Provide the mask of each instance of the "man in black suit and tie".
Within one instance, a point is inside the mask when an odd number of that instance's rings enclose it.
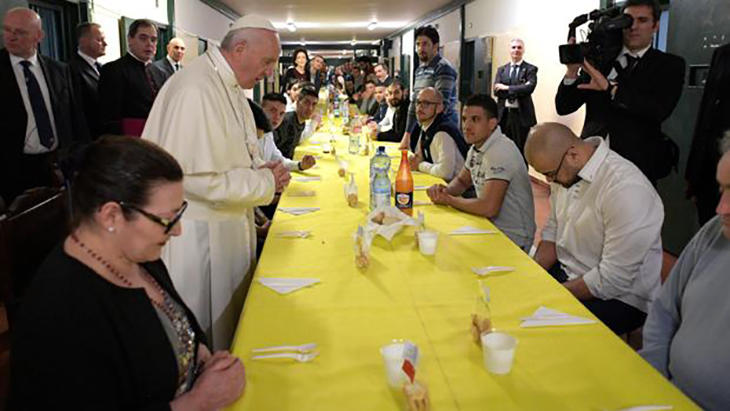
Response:
[[[717,181],[715,177],[716,165],[720,161],[721,154],[719,143],[723,136],[730,128],[730,43],[718,48],[714,51],[708,76],[704,86],[704,90],[687,165],[685,176],[688,183],[688,194],[694,198],[700,225],[705,223],[715,216],[715,210],[720,199]]]
[[[34,11],[26,8],[13,8],[6,13],[3,20],[4,35],[3,40],[5,48],[0,51],[0,94],[3,100],[3,108],[0,112],[0,123],[3,128],[0,143],[0,194],[7,204],[28,188],[54,185],[62,183],[58,163],[64,161],[76,144],[88,142],[88,132],[83,113],[76,109],[77,103],[70,71],[67,65],[39,55],[36,47],[44,36],[41,19]]]
[[[167,55],[161,59],[154,62],[155,66],[165,73],[167,74],[167,79],[182,68],[182,63],[186,48],[184,41],[181,39],[176,37],[171,39],[167,46]]]
[[[635,164],[653,184],[669,173],[673,164],[673,142],[663,136],[660,125],[671,114],[681,95],[684,80],[685,62],[681,57],[662,52],[651,47],[653,37],[659,27],[660,8],[656,0],[627,0],[623,7],[623,12],[632,16],[634,24],[623,31],[623,49],[619,54],[613,66],[602,73],[589,62],[567,65],[566,75],[560,85],[555,100],[558,114],[565,115],[574,112],[586,103],[586,117],[581,137],[600,136],[608,138],[611,149]],[[578,72],[581,68],[591,79],[586,82],[578,81]]]
[[[98,87],[101,64],[96,60],[105,54],[106,43],[104,34],[99,25],[91,22],[85,22],[78,25],[76,30],[78,45],[77,53],[71,56],[69,64],[80,98],[83,103],[85,117],[87,121],[92,139],[99,137],[102,133],[99,110],[100,101],[98,91]]]
[[[158,38],[157,27],[153,22],[142,18],[133,22],[130,26],[127,38],[128,52],[120,58],[103,66],[101,72],[99,85],[100,107],[100,113],[103,129],[105,133],[135,136],[140,136],[156,96],[168,76],[152,63],[156,51]]]
[[[523,60],[524,48],[524,42],[520,39],[513,39],[510,43],[510,52],[511,62],[498,68],[497,74],[495,78],[494,93],[497,98],[499,122],[502,132],[515,142],[522,154],[529,129],[536,124],[535,110],[531,95],[534,91],[537,83],[537,67]]]

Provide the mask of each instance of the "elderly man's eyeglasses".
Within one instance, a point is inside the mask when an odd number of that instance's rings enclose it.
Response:
[[[150,220],[164,227],[165,229],[164,233],[168,234],[181,218],[186,209],[188,205],[187,201],[184,201],[182,205],[175,215],[170,219],[161,217],[148,212],[140,208],[130,204],[121,201],[117,203],[124,209],[132,210],[141,214]]]
[[[435,102],[424,100],[417,100],[416,102],[416,106],[424,106],[428,107],[432,106],[440,104],[438,103],[440,102]]]
[[[546,179],[553,181],[555,179],[561,168],[568,151],[567,149],[561,158],[561,159],[556,169],[553,170],[548,172],[543,173]]]

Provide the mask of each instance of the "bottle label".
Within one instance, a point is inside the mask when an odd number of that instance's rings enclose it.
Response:
[[[402,209],[409,209],[413,207],[413,192],[396,192],[395,199],[395,204],[397,208]]]

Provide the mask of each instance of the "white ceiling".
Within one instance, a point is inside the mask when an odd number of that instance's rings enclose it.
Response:
[[[299,42],[303,40],[308,43],[342,41],[348,43],[354,39],[359,42],[379,40],[393,33],[424,16],[453,2],[453,0],[219,0],[219,2],[241,15],[253,13],[268,17],[280,30],[280,35],[283,42]],[[296,32],[290,32],[285,25],[292,20],[297,27]],[[368,25],[375,19],[378,23],[374,30],[368,30]]]

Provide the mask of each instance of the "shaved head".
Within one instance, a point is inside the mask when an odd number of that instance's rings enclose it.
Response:
[[[37,45],[43,38],[42,22],[40,16],[34,11],[27,8],[17,7],[7,11],[3,19],[3,39],[4,45],[10,54],[27,59],[33,56],[36,52]]]
[[[185,42],[180,38],[176,37],[169,41],[167,48],[168,56],[173,60],[178,63],[183,60],[184,55],[186,50]]]
[[[566,126],[560,123],[548,122],[538,124],[531,129],[525,144],[525,156],[529,164],[537,171],[544,175],[548,181],[553,182],[569,187],[579,180],[578,173],[590,158],[595,148],[594,144],[585,142],[579,138]]]

